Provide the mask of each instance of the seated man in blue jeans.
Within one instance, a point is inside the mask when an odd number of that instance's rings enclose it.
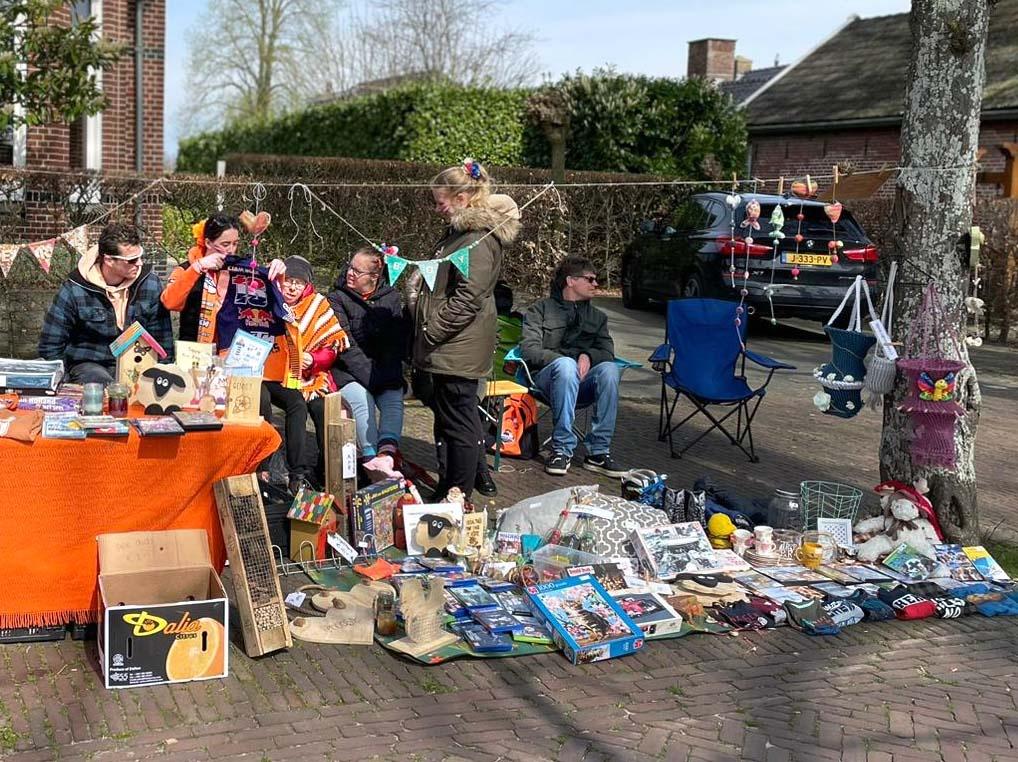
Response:
[[[590,303],[598,283],[592,263],[584,257],[568,256],[557,268],[551,288],[551,296],[532,305],[525,315],[522,332],[521,352],[537,387],[550,404],[554,422],[551,453],[544,467],[548,474],[562,475],[567,473],[578,440],[572,427],[577,406],[593,406],[592,421],[585,443],[587,455],[582,463],[584,469],[613,477],[621,477],[626,471],[613,461],[610,450],[617,412],[620,371],[614,360],[614,345],[607,328],[607,316]]]

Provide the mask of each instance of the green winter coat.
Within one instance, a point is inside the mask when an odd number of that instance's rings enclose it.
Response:
[[[451,262],[444,262],[439,266],[433,289],[429,289],[417,270],[408,284],[409,299],[415,319],[413,354],[414,366],[421,371],[464,378],[482,379],[490,375],[497,338],[497,314],[493,291],[501,270],[503,248],[514,240],[520,229],[519,212],[514,202],[506,196],[497,195],[489,198],[485,206],[466,208],[455,213],[445,235],[429,258],[441,258],[479,241],[469,252],[469,276],[464,276]]]
[[[560,357],[578,358],[581,353],[590,356],[592,367],[601,362],[614,361],[614,343],[608,331],[606,314],[592,305],[590,301],[566,301],[557,293],[532,305],[525,314],[522,331],[521,354],[530,372],[534,374]]]

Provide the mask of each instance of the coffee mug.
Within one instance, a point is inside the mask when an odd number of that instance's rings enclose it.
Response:
[[[732,543],[733,550],[740,556],[744,554],[753,544],[753,535],[749,530],[743,529],[738,529],[730,535],[730,539]]]
[[[805,567],[809,569],[814,570],[821,566],[823,561],[824,549],[820,543],[803,541],[801,545],[795,552],[795,559]]]
[[[754,543],[755,550],[758,554],[764,556],[771,556],[776,555],[775,550],[775,546],[773,542],[762,542],[757,539]]]
[[[772,541],[773,533],[772,527],[764,525],[754,527],[754,535],[757,542],[764,542],[768,543]]]

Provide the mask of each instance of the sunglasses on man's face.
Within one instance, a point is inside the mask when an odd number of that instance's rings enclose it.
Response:
[[[572,277],[578,278],[586,280],[589,284],[597,284],[597,277],[594,275],[577,275]]]
[[[105,255],[106,260],[107,259],[113,260],[130,264],[140,264],[143,256],[143,253],[130,257],[115,255]]]

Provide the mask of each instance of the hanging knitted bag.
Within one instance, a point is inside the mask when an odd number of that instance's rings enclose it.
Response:
[[[913,464],[917,466],[953,468],[956,460],[954,437],[957,419],[964,415],[964,409],[957,399],[957,376],[967,365],[962,358],[957,321],[951,320],[935,285],[931,283],[924,291],[919,311],[909,330],[905,346],[907,357],[899,360],[898,365],[908,381],[908,394],[898,409],[909,414],[913,427],[911,454]],[[957,358],[947,357],[946,345]]]
[[[871,402],[875,402],[893,390],[896,377],[897,355],[893,348],[878,339],[875,349],[869,358],[865,380],[865,389],[872,395]],[[882,328],[887,332],[889,340],[893,317],[894,288],[898,262],[892,262],[889,272],[880,321]]]
[[[844,418],[853,418],[862,408],[861,392],[866,374],[865,357],[876,341],[875,336],[862,333],[861,299],[864,294],[871,322],[877,320],[866,281],[859,275],[848,289],[841,303],[832,315],[824,329],[832,344],[832,359],[814,370],[814,377],[823,388],[814,398],[814,403],[822,412]],[[854,302],[848,329],[835,328],[833,325],[854,295]]]

